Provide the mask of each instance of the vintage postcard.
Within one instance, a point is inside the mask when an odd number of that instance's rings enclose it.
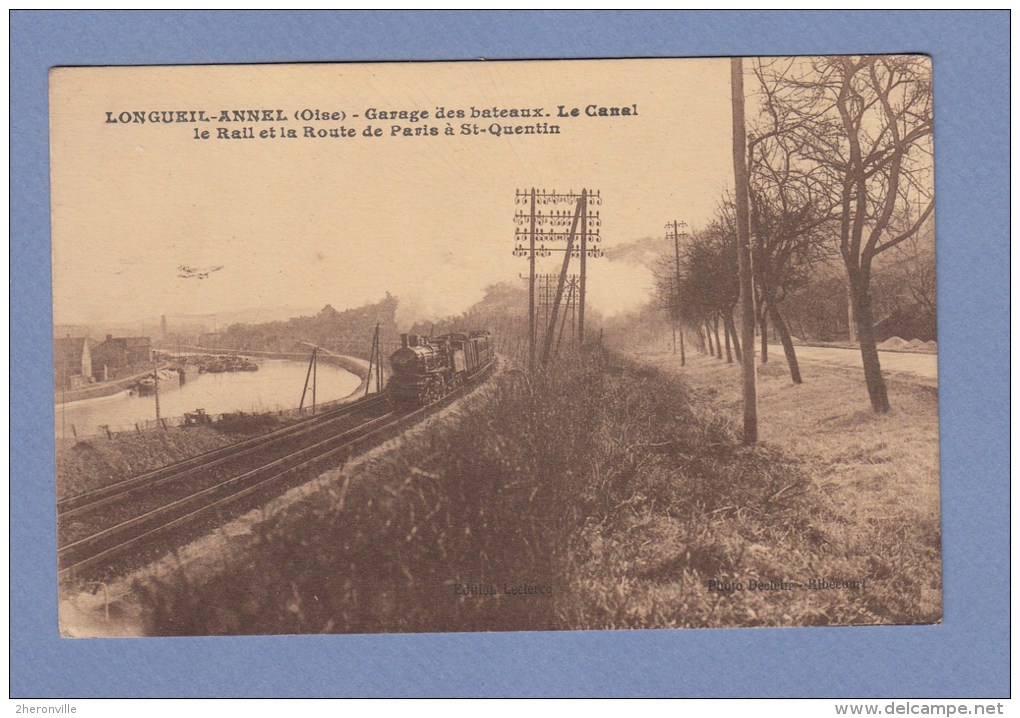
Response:
[[[880,56],[54,68],[50,75],[54,389],[60,630],[66,637],[549,630],[938,623],[942,616],[935,271],[932,75],[928,57]]]

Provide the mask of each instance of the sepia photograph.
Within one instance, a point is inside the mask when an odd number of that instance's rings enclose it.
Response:
[[[64,638],[847,626],[941,623],[943,618],[932,63],[925,54],[768,57],[55,67],[49,73],[57,599]]]

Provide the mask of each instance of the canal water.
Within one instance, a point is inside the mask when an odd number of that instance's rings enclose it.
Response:
[[[255,372],[206,373],[193,375],[182,386],[176,381],[160,382],[160,413],[163,418],[178,417],[202,407],[209,414],[237,411],[254,412],[276,411],[297,408],[300,402],[308,366],[306,362],[270,359],[258,359],[259,370]],[[100,425],[108,425],[111,431],[134,430],[135,424],[155,419],[155,400],[152,395],[140,396],[123,392],[116,395],[61,404],[54,407],[57,438],[65,431],[67,437],[72,437],[72,425],[79,436],[98,435]],[[318,363],[316,399],[319,404],[348,397],[358,388],[361,380],[354,374],[329,364]],[[311,405],[311,380],[305,402],[306,407]]]

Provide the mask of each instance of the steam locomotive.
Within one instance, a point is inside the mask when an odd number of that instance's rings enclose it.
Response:
[[[401,346],[391,356],[392,375],[388,383],[388,392],[392,402],[399,405],[416,405],[421,406],[434,402],[486,369],[493,362],[494,354],[490,333],[486,331],[472,331],[468,333],[453,333],[428,338],[410,334],[401,334]]]

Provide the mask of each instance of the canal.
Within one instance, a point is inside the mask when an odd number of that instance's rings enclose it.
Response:
[[[308,366],[307,362],[272,359],[258,359],[259,371],[196,374],[181,385],[176,381],[160,382],[160,413],[163,418],[178,417],[200,408],[211,414],[236,411],[255,412],[276,411],[296,408],[299,404]],[[134,430],[135,424],[155,419],[155,400],[153,396],[132,395],[125,391],[115,395],[61,404],[55,407],[56,436],[72,437],[72,426],[80,437],[101,434],[100,426],[107,425],[112,432]],[[359,376],[322,361],[318,364],[316,400],[319,404],[349,397],[361,383]],[[311,387],[304,404],[311,405]]]

